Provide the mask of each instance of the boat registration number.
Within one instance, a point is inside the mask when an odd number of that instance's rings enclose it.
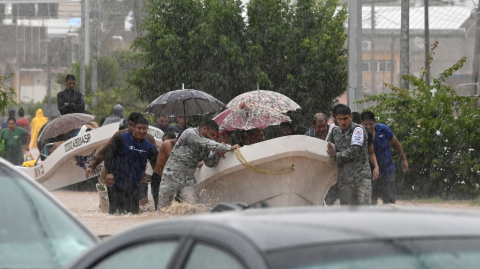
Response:
[[[65,146],[65,152],[67,152],[71,150],[81,146],[81,145],[89,143],[91,138],[90,134],[85,134],[85,135],[75,138],[65,143],[64,148]]]

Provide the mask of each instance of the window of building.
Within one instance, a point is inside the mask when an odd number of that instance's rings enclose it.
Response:
[[[370,72],[370,62],[367,61],[363,61],[362,66],[362,71],[365,72]]]
[[[395,66],[395,62],[392,63],[391,61],[378,61],[376,65],[377,68],[376,69],[377,72],[389,72],[394,71]]]
[[[371,41],[362,41],[362,50],[370,50],[371,48]]]

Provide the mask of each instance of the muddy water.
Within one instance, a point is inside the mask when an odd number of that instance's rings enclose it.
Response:
[[[99,207],[99,196],[98,192],[79,192],[59,190],[51,193],[59,200],[96,235],[109,235],[117,233],[142,223],[160,219],[166,219],[186,215],[208,212],[209,208],[196,205],[174,203],[169,207],[164,209],[163,212],[155,212],[152,199],[150,199],[148,206],[142,210],[140,214],[136,215],[129,214],[127,215],[110,215],[101,211]]]

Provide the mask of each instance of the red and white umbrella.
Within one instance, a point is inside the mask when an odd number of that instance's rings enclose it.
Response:
[[[241,103],[238,107],[227,109],[212,119],[217,122],[222,130],[235,130],[239,129],[246,130],[257,128],[265,128],[272,125],[278,125],[282,122],[286,122],[291,121],[289,117],[283,114],[278,110],[268,107],[258,105],[251,103]]]

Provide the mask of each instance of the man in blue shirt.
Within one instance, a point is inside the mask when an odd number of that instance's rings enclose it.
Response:
[[[396,180],[395,167],[393,161],[390,145],[392,146],[400,157],[403,172],[408,171],[408,162],[399,141],[389,127],[383,124],[376,123],[374,113],[370,111],[364,111],[361,115],[362,124],[364,128],[371,132],[373,136],[373,146],[379,168],[379,175],[378,179],[372,182],[372,204],[377,204],[378,196],[383,196],[383,204],[395,203],[396,195]]]

